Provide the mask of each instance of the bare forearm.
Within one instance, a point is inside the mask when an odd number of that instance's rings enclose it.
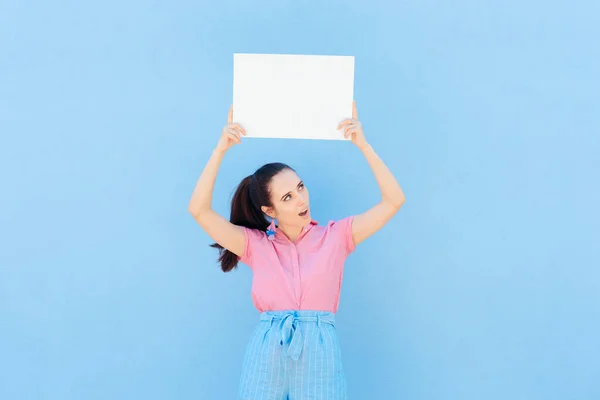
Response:
[[[399,184],[394,176],[385,164],[375,152],[371,145],[367,144],[360,149],[373,172],[379,187],[383,201],[392,205],[398,208],[405,202],[405,196]]]
[[[215,149],[201,174],[192,194],[188,208],[190,213],[196,216],[205,211],[211,210],[212,204],[212,197],[214,186],[220,165],[225,155],[225,151],[217,149]]]

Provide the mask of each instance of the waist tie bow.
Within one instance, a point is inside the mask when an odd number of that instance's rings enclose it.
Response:
[[[281,346],[289,344],[288,348],[281,355],[290,357],[294,360],[298,360],[301,354],[303,348],[304,340],[302,332],[298,325],[298,321],[317,322],[317,325],[320,329],[320,324],[323,323],[334,325],[335,321],[334,314],[331,313],[311,315],[303,315],[296,312],[288,312],[282,315],[266,315],[260,319],[273,321],[274,320],[281,319],[279,323],[279,329],[281,334],[281,338],[279,342]]]

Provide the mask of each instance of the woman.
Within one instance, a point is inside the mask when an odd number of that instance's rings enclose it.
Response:
[[[213,189],[219,166],[226,152],[235,144],[239,144],[246,131],[238,124],[232,123],[232,108],[219,141],[198,181],[190,200],[189,211],[200,225],[216,243],[212,245],[220,250],[219,260],[224,273],[234,269],[240,260],[253,270],[252,296],[254,304],[260,312],[260,321],[247,347],[239,389],[239,399],[346,399],[346,385],[334,322],[337,309],[345,259],[357,245],[383,227],[400,208],[406,199],[397,181],[366,140],[353,103],[353,119],[342,121],[338,127],[363,153],[377,180],[381,194],[381,201],[366,212],[322,225],[311,219],[308,189],[291,167],[280,163],[267,164],[242,180],[233,196],[230,221],[215,213],[211,207]]]

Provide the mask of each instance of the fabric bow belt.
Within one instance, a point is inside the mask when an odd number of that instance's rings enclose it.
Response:
[[[302,331],[298,326],[298,322],[316,322],[320,329],[320,324],[325,323],[335,326],[335,315],[332,313],[327,313],[312,315],[304,315],[301,313],[291,311],[284,314],[270,314],[266,312],[261,315],[261,320],[265,320],[270,321],[272,326],[274,321],[279,320],[279,330],[281,333],[280,345],[290,344],[289,345],[285,354],[295,360],[298,360],[302,351],[304,341]]]

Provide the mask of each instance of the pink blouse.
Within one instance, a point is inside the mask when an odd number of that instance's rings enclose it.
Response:
[[[299,310],[315,310],[337,312],[345,260],[355,248],[352,237],[352,227],[353,215],[337,221],[329,221],[326,226],[319,226],[315,220],[304,228],[296,242],[292,242],[277,227],[275,240],[269,241],[265,232],[253,229],[245,228],[245,250],[243,256],[238,259],[253,270],[252,293],[253,304],[260,311]]]

